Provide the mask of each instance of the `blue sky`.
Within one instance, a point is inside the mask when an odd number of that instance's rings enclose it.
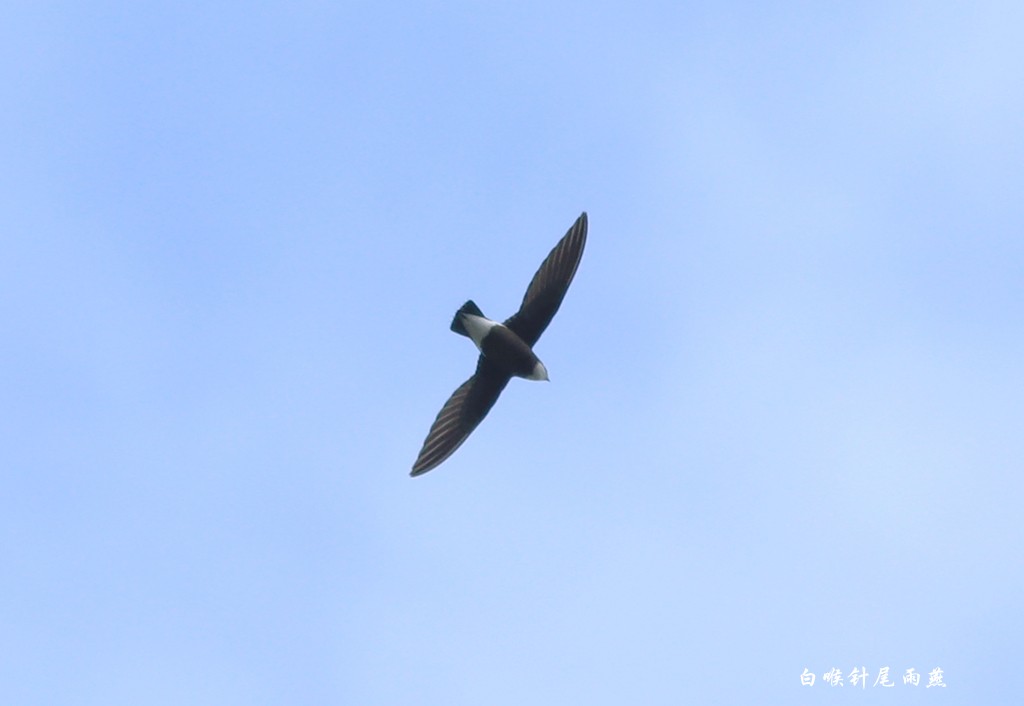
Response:
[[[356,704],[1009,703],[1020,699],[1024,377],[1024,54],[1019,3],[369,3],[12,3],[1,24],[0,256],[0,467],[0,702],[15,704]],[[447,328],[454,310],[469,297],[497,319],[514,312],[537,265],[583,209],[591,216],[588,250],[560,313],[536,347],[552,382],[513,381],[488,418],[451,460],[420,479],[407,474],[435,413],[473,368],[475,349]],[[944,669],[946,689],[903,686],[901,673]],[[865,667],[871,682],[888,666],[897,686],[854,688],[848,674]],[[847,686],[827,687],[821,675],[839,668]],[[818,676],[812,688],[799,685],[805,667]]]

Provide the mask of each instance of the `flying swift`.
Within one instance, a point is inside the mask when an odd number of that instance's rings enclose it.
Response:
[[[472,299],[457,310],[451,325],[451,330],[472,340],[480,352],[475,373],[454,391],[435,419],[411,472],[412,477],[421,475],[437,467],[457,450],[489,412],[512,376],[538,381],[548,381],[548,371],[532,349],[558,310],[580,263],[586,241],[588,220],[585,211],[549,253],[530,283],[518,311],[502,323],[486,318]]]

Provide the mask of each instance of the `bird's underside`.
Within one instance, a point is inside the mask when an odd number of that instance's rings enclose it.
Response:
[[[518,311],[501,324],[486,319],[472,301],[468,302],[457,313],[451,328],[458,333],[471,337],[481,350],[475,373],[454,391],[435,419],[411,472],[411,476],[418,476],[438,466],[459,448],[491,409],[510,379],[515,376],[531,379],[547,379],[546,369],[533,352],[532,348],[557,312],[578,267],[586,241],[588,215],[584,212],[551,251],[531,281]]]

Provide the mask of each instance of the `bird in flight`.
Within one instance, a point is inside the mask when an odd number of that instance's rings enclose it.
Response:
[[[463,443],[489,412],[512,376],[535,380],[548,380],[548,371],[533,351],[533,347],[558,310],[580,262],[586,241],[587,229],[587,215],[584,211],[544,260],[528,287],[518,312],[501,323],[486,318],[472,300],[467,301],[456,313],[451,325],[451,330],[472,340],[480,351],[475,373],[455,390],[436,417],[410,473],[413,477],[424,474],[441,464]]]

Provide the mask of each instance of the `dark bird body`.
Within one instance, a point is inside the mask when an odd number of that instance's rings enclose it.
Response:
[[[435,419],[411,472],[415,476],[425,473],[442,463],[461,445],[487,414],[512,376],[535,380],[548,380],[547,370],[533,351],[533,347],[558,310],[581,259],[586,240],[587,216],[584,212],[549,254],[531,281],[518,312],[502,323],[487,319],[472,300],[466,302],[456,313],[451,325],[452,331],[472,339],[480,351],[475,373],[454,392]]]

